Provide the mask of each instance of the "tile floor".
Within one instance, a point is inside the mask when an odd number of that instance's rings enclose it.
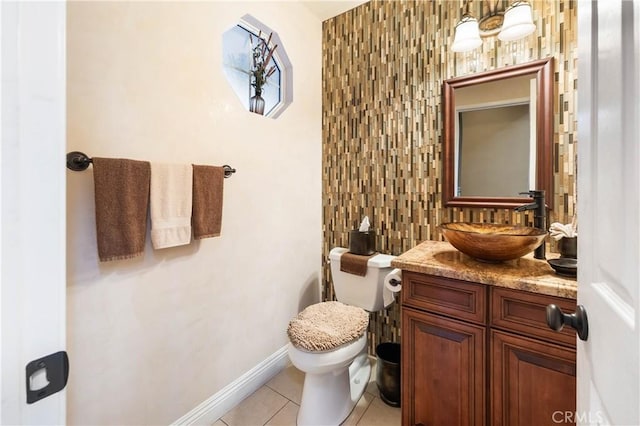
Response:
[[[281,426],[295,426],[302,390],[304,374],[291,365],[290,365],[266,384],[220,418],[213,426],[264,426],[268,425]],[[375,381],[375,358],[372,358],[372,373],[366,391],[350,415],[342,424],[347,425],[374,426],[401,426],[401,415],[400,408],[394,408],[385,404],[379,397]]]

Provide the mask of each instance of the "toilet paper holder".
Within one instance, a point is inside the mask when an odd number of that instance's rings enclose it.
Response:
[[[385,288],[393,293],[399,293],[402,289],[402,270],[400,269],[396,268],[386,275],[384,279],[385,283]]]

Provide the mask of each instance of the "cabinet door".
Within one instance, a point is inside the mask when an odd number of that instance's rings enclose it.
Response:
[[[576,406],[576,355],[575,350],[557,345],[497,331],[491,329],[491,426],[520,426],[530,425],[535,426],[563,424],[571,423]]]
[[[484,425],[486,418],[485,403],[485,329],[486,328],[402,307],[402,314],[402,424],[406,426],[421,424],[427,426],[458,425]]]

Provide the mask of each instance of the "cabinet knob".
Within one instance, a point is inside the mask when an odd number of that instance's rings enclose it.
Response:
[[[582,305],[578,305],[575,313],[569,314],[565,314],[560,307],[554,304],[549,304],[546,308],[546,318],[548,326],[555,331],[561,331],[565,325],[568,325],[576,330],[579,338],[584,341],[586,341],[588,337],[588,322],[586,310]]]

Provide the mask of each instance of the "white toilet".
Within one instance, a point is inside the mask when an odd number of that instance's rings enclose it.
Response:
[[[324,302],[309,306],[290,322],[288,333],[291,340],[287,350],[292,364],[305,373],[302,397],[297,419],[298,426],[326,425],[338,425],[344,421],[361,397],[368,383],[371,371],[367,350],[368,312],[380,311],[393,303],[393,294],[384,287],[384,278],[392,269],[390,264],[394,256],[378,254],[368,259],[366,276],[360,276],[340,271],[340,256],[349,250],[345,248],[335,248],[330,252],[331,274],[337,302]]]

